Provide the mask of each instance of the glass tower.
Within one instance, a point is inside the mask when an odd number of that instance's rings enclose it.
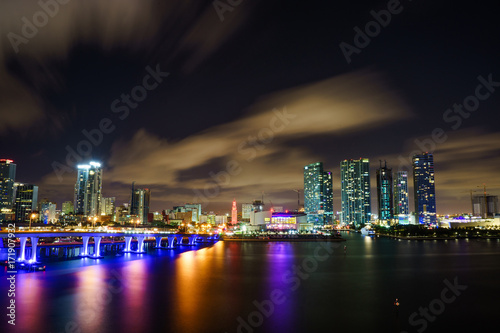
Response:
[[[332,221],[333,213],[332,172],[324,171],[322,161],[304,166],[304,208],[307,215],[307,222],[322,225]]]
[[[15,190],[16,194],[15,205],[15,219],[20,222],[29,221],[33,212],[37,210],[38,192],[38,186],[27,184],[15,183]]]
[[[413,170],[414,188],[415,210],[420,224],[437,224],[436,212],[435,189],[433,155],[429,153],[421,153],[413,156]]]
[[[14,201],[14,184],[16,172],[16,164],[13,163],[13,160],[5,159],[0,159],[0,221],[6,219],[6,215],[12,214],[12,210]]]
[[[371,203],[370,184],[369,159],[365,158],[361,158],[358,160],[345,160],[340,163],[341,181],[341,222],[345,224],[352,224],[357,227],[370,222],[371,216]]]
[[[389,222],[393,217],[393,198],[392,169],[388,168],[386,162],[385,165],[376,170],[377,184],[377,190],[378,208],[379,220],[383,222]]]
[[[76,214],[82,214],[86,216],[98,216],[101,212],[102,190],[102,173],[101,164],[96,162],[91,162],[87,165],[78,165],[78,172],[75,187],[74,210]]]
[[[148,218],[150,207],[150,200],[151,194],[149,189],[135,188],[133,187],[132,193],[130,214],[136,216],[141,224],[148,222]]]
[[[399,171],[395,174],[394,183],[394,216],[397,217],[401,215],[408,217],[409,213],[409,205],[408,182],[408,175],[407,171]]]

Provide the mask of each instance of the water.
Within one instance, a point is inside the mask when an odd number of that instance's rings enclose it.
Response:
[[[147,255],[126,254],[120,257],[110,256],[100,260],[84,259],[48,263],[47,272],[17,274],[16,279],[16,329],[7,324],[8,286],[5,272],[1,277],[0,285],[2,317],[0,332],[197,332],[418,332],[480,331],[493,324],[499,308],[498,304],[500,273],[500,240],[411,241],[364,237],[359,234],[345,233],[346,243],[221,242],[194,250],[185,246],[178,250],[150,250]],[[443,293],[448,303],[441,301],[446,280],[453,282],[467,287],[457,296],[450,292]],[[408,322],[411,314],[432,305],[436,314],[427,319],[418,315],[413,326]],[[400,300],[399,310],[393,305],[395,298]]]

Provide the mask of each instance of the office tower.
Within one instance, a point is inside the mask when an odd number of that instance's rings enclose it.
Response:
[[[413,170],[414,188],[415,210],[419,224],[437,224],[436,210],[435,189],[433,155],[429,153],[421,153],[413,156]]]
[[[383,167],[380,163],[380,168],[376,170],[377,184],[377,193],[379,221],[388,223],[393,217],[393,190],[392,173],[392,169],[388,168],[386,162]]]
[[[473,216],[480,216],[484,218],[488,218],[495,217],[495,214],[498,213],[498,196],[483,194],[485,195],[475,195],[472,200],[473,200],[472,206],[473,208]]]
[[[103,197],[102,199],[101,206],[101,210],[100,214],[102,215],[111,216],[115,214],[115,197]]]
[[[332,176],[331,172],[323,171],[323,166],[322,162],[316,162],[308,165],[304,167],[304,204],[305,212],[307,215],[307,222],[322,225],[331,222],[333,217],[333,204],[332,181]]]
[[[75,187],[74,212],[77,214],[82,214],[86,216],[96,216],[100,215],[100,208],[102,200],[102,173],[101,164],[96,162],[91,162],[87,165],[78,165],[78,172]]]
[[[191,211],[192,213],[192,222],[196,223],[200,223],[201,209],[201,204],[193,203],[188,203],[184,205],[185,209],[185,211]]]
[[[242,219],[244,220],[248,220],[250,219],[250,215],[253,210],[253,205],[251,204],[246,203],[242,204]]]
[[[15,191],[15,203],[14,207],[15,213],[15,220],[21,222],[29,221],[32,217],[30,216],[37,210],[38,190],[38,186],[31,184],[14,183]]]
[[[238,222],[237,219],[237,206],[236,201],[234,198],[232,205],[231,222],[232,225],[234,225]]]
[[[130,209],[130,215],[135,215],[141,224],[148,222],[148,217],[150,205],[150,200],[151,194],[149,189],[134,188],[134,185],[132,188],[132,195]]]
[[[399,171],[395,173],[394,184],[394,204],[393,202],[394,210],[394,217],[399,219],[399,223],[407,224],[409,216],[409,205],[408,182],[408,175],[407,171]]]
[[[10,220],[12,216],[14,199],[15,199],[14,192],[14,186],[16,171],[16,164],[13,163],[13,160],[7,159],[0,159],[0,221],[8,219]]]
[[[340,163],[341,179],[341,222],[345,224],[352,224],[358,227],[370,222],[371,216],[371,203],[370,184],[369,159],[365,158],[361,158],[357,160],[345,160]]]
[[[65,201],[67,202],[63,202],[62,207],[62,213],[66,215],[73,213],[74,209],[74,203],[70,201]]]

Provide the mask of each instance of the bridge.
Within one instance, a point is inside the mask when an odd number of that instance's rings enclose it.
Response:
[[[177,246],[182,245],[194,246],[198,243],[215,242],[219,240],[219,234],[205,234],[199,233],[195,234],[181,233],[150,232],[138,231],[114,232],[71,232],[58,232],[51,231],[31,232],[18,231],[14,234],[6,232],[0,232],[0,248],[4,248],[4,238],[8,238],[7,247],[15,249],[16,245],[11,239],[19,239],[19,250],[18,261],[23,262],[37,263],[37,252],[38,242],[40,238],[63,238],[82,237],[82,250],[79,257],[86,257],[95,259],[102,258],[100,254],[100,245],[103,237],[123,237],[125,242],[124,253],[147,253],[144,249],[144,240],[148,238],[155,238],[156,242],[155,248],[160,249],[173,249]],[[26,258],[27,241],[29,237],[31,243],[31,254],[30,258]],[[89,240],[92,238],[94,242],[94,253],[91,255],[89,251]],[[133,239],[137,239],[137,250],[131,250],[131,244]],[[165,237],[167,240],[167,247],[161,246],[162,241]],[[184,238],[188,239],[188,244],[182,244]],[[50,243],[56,247],[59,243]]]

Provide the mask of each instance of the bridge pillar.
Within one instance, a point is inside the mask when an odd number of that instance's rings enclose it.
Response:
[[[31,261],[34,263],[38,262],[37,261],[37,249],[38,237],[30,237],[31,239],[32,252],[32,256]]]
[[[174,244],[174,240],[175,240],[177,236],[175,235],[170,235],[168,236],[167,237],[167,248],[169,249],[173,249],[175,248]],[[178,244],[180,243],[178,239]]]
[[[88,257],[96,259],[103,257],[100,254],[100,244],[102,236],[93,236],[94,240],[94,254],[91,256]]]
[[[155,248],[159,249],[162,248],[161,243],[163,237],[161,236],[155,236],[156,241],[156,245]]]
[[[196,245],[197,238],[200,236],[196,234],[194,234],[187,237],[189,238],[188,245]]]
[[[90,236],[82,236],[82,240],[83,244],[82,253],[81,251],[80,257],[87,257],[89,255],[88,250],[88,244]]]
[[[125,253],[131,252],[131,246],[132,236],[126,236],[124,237],[125,241],[125,247],[123,251]]]
[[[138,243],[137,243],[138,245],[136,253],[146,253],[146,251],[144,251],[144,240],[145,236],[137,236]]]
[[[20,237],[20,250],[19,261],[25,261],[26,247],[27,237]]]

